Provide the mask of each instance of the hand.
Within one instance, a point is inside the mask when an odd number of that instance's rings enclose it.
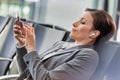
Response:
[[[25,36],[26,42],[25,40],[26,44],[26,47],[28,51],[28,52],[35,51],[36,50],[35,45],[35,35],[34,28],[29,24],[27,24],[26,27],[26,38]]]
[[[17,44],[18,46],[22,46],[25,45],[25,39],[26,33],[24,23],[21,21],[17,21],[16,19],[15,24],[13,30],[14,31],[14,35],[18,42]]]

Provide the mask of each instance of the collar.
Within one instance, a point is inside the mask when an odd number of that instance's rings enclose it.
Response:
[[[82,45],[84,44],[80,45],[78,44],[70,46],[68,45],[72,43],[68,42],[64,42],[64,44],[62,46],[63,49],[78,49],[85,48],[89,48],[93,49],[94,47],[94,45]]]

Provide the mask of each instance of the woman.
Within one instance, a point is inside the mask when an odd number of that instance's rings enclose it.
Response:
[[[35,47],[35,37],[34,30],[32,26],[28,24],[29,25],[24,25],[24,23],[20,21],[21,22],[16,21],[16,24],[14,28],[14,33],[15,37],[18,41],[17,46],[17,58],[22,74],[20,78],[19,79],[21,80],[25,78],[27,79],[36,80],[89,80],[90,78],[93,74],[96,69],[97,66],[99,61],[99,57],[97,52],[93,49],[93,45],[98,42],[98,41],[104,37],[109,34],[111,34],[113,35],[116,29],[115,23],[109,14],[102,10],[92,9],[86,9],[86,10],[83,15],[79,20],[74,23],[73,22],[73,27],[71,33],[70,32],[70,37],[76,41],[74,42],[58,42],[54,44],[51,48],[40,55],[38,55],[38,54]],[[111,37],[110,35],[109,38]]]

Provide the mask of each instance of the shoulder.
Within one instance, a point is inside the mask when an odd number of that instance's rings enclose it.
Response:
[[[83,48],[78,52],[77,57],[82,57],[84,59],[89,60],[94,62],[98,61],[97,62],[99,61],[99,57],[98,52],[91,48]]]
[[[81,51],[83,54],[94,55],[98,56],[98,52],[95,50],[91,48],[83,48]]]
[[[93,49],[89,48],[84,48],[82,49],[78,52],[78,53],[75,58],[78,60],[79,65],[82,69],[84,73],[85,77],[90,77],[95,71],[98,65],[99,61],[99,56],[97,52]]]

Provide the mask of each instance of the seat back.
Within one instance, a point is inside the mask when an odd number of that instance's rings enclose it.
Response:
[[[8,22],[9,22],[10,18],[11,17],[0,16],[0,34],[2,32]]]
[[[7,58],[13,59],[12,58],[15,53],[15,49],[16,51],[15,46],[15,40],[13,34],[13,26],[14,20],[12,17],[9,22],[5,27],[1,34],[0,35],[0,43],[1,41],[0,46],[0,57]],[[6,72],[10,63],[9,61],[0,61],[0,75],[4,75]]]
[[[99,63],[97,68],[94,74],[91,79],[92,80],[103,80],[105,73],[108,67],[114,56],[118,51],[120,48],[120,44],[116,42],[110,41],[103,43],[102,42],[97,44],[96,46],[95,44],[95,50],[98,52],[99,56]]]
[[[107,70],[106,71],[105,76],[106,80],[120,80],[120,47],[117,51],[117,52],[114,56],[114,57],[111,62]]]
[[[36,46],[38,53],[41,53],[46,50],[50,47],[56,42],[58,41],[65,40],[65,36],[66,37],[69,35],[65,33],[67,32],[66,31],[54,29],[47,27],[46,27],[43,25],[38,24],[34,24],[35,33],[36,37]]]

